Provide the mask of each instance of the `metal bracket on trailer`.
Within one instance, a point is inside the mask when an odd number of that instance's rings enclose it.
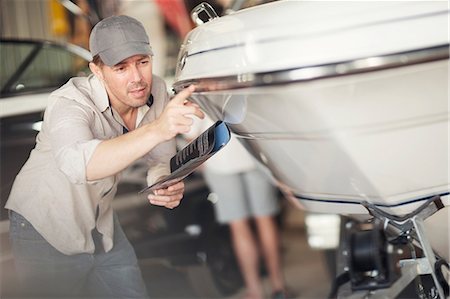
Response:
[[[441,197],[437,196],[428,200],[413,212],[401,217],[389,214],[374,205],[365,202],[363,204],[374,218],[380,220],[383,224],[383,229],[397,236],[401,236],[405,238],[414,245],[422,249],[423,253],[423,258],[403,259],[399,260],[401,275],[388,287],[384,288],[383,287],[363,290],[355,290],[348,296],[344,298],[394,298],[398,295],[416,278],[420,275],[431,275],[434,283],[434,288],[431,289],[431,298],[446,298],[448,291],[448,282],[443,281],[442,277],[438,277],[438,267],[439,263],[427,237],[425,231],[424,220],[431,216],[449,204],[442,201]],[[443,264],[449,269],[448,261]],[[445,290],[442,283],[447,284]],[[346,271],[351,271],[347,267]]]

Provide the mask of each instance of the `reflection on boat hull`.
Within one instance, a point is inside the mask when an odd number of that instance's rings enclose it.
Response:
[[[447,194],[449,189],[448,166],[449,139],[447,94],[448,86],[448,59],[435,62],[363,74],[316,81],[222,91],[212,91],[194,94],[193,98],[213,117],[227,121],[231,129],[254,155],[271,170],[275,178],[286,187],[290,194],[296,197],[306,209],[319,212],[364,213],[365,209],[357,203],[365,200],[386,208],[393,214],[403,214],[409,212],[430,196]]]

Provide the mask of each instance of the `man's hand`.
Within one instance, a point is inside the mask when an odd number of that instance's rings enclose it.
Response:
[[[172,209],[178,206],[180,202],[183,197],[184,189],[184,183],[185,182],[181,181],[168,187],[164,189],[160,189],[154,190],[154,194],[150,194],[148,197],[150,203],[155,205],[162,206]]]
[[[188,115],[194,115],[202,119],[204,118],[204,114],[201,110],[198,105],[187,100],[187,98],[195,91],[195,87],[192,85],[183,90],[174,97],[167,105],[160,116],[153,123],[156,127],[163,140],[169,140],[173,138],[178,134],[188,133],[193,123],[193,119]]]

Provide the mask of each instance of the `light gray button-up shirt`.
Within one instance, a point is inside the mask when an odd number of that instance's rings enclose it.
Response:
[[[86,167],[93,153],[100,142],[123,134],[125,125],[119,115],[110,105],[105,86],[92,74],[91,76],[74,78],[50,95],[41,131],[36,138],[36,145],[14,183],[6,207],[24,216],[49,243],[64,254],[93,253],[95,248],[90,232],[96,227],[99,232],[103,234],[103,244],[106,252],[113,248],[113,214],[111,203],[117,189],[119,174],[95,181],[86,181]],[[158,145],[144,157],[149,166],[147,181],[151,183],[161,176],[169,173],[169,160],[176,153],[175,140]],[[157,76],[153,76],[152,90],[153,104],[139,107],[136,128],[156,119],[162,112],[169,99],[164,81]],[[98,217],[95,216],[98,207]]]

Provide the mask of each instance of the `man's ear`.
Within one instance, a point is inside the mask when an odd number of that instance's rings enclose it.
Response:
[[[89,67],[92,73],[98,78],[102,81],[103,81],[103,74],[99,66],[98,67],[95,63],[91,62],[89,63]]]

